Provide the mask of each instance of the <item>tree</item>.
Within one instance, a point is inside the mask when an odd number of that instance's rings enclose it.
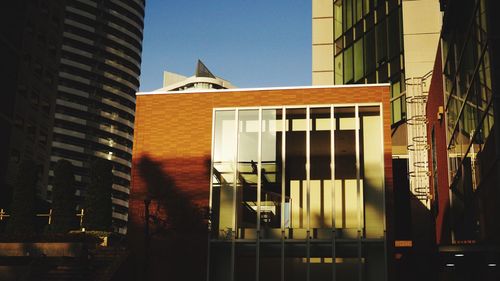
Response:
[[[12,198],[11,209],[11,214],[5,231],[9,234],[31,234],[35,232],[35,221],[36,213],[35,209],[36,201],[36,187],[38,179],[38,168],[32,160],[26,160],[21,163],[18,171],[18,175]]]
[[[54,181],[52,197],[52,220],[51,231],[59,233],[66,233],[77,227],[77,221],[75,208],[76,204],[75,190],[74,173],[73,165],[67,160],[61,159],[57,163],[54,170]]]
[[[85,205],[84,226],[89,230],[94,230],[109,231],[111,227],[112,209],[111,195],[112,189],[112,180],[113,176],[112,171],[112,165],[110,161],[102,159],[98,159],[92,162],[90,170],[90,183],[88,186],[85,201]]]

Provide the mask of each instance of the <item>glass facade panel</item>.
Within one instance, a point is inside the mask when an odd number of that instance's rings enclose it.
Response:
[[[243,281],[256,281],[257,256],[256,258],[257,245],[255,242],[251,243],[235,243],[234,277],[234,280]]]
[[[305,244],[285,243],[284,254],[284,280],[301,281],[305,281],[309,278],[307,278],[309,266],[309,261],[307,253],[307,248]]]
[[[405,69],[404,69],[402,19],[402,1],[335,0],[333,13],[335,45],[334,58],[334,84],[393,83],[403,80]],[[397,102],[398,114],[397,118],[393,117],[393,123],[406,119],[405,94],[400,100],[391,102]],[[405,93],[405,85],[401,84],[401,93]]]
[[[386,25],[388,21],[384,20],[377,24],[375,29],[376,31],[376,42],[377,46],[376,50],[377,54],[377,63],[387,62],[387,29]]]
[[[372,46],[375,46],[375,34],[373,30],[371,30],[366,34],[365,39],[365,70],[367,74],[369,74],[375,71],[376,65],[375,48]]]
[[[289,213],[285,213],[283,206],[289,205],[289,198],[283,198],[283,186],[284,188],[282,151],[283,147],[283,128],[285,124],[283,121],[282,109],[262,109],[261,158],[261,216],[260,214],[261,237],[281,239],[281,226],[283,215],[289,220]]]
[[[335,281],[343,281],[360,280],[360,275],[362,275],[359,268],[362,268],[362,261],[359,257],[360,250],[358,243],[339,243],[336,248],[337,250],[337,256],[335,259]]]
[[[353,61],[353,48],[352,46],[348,48],[347,48],[343,54],[344,56],[344,83],[352,83],[353,81],[354,76]]]
[[[334,265],[332,255],[332,243],[315,243],[310,245],[310,280],[314,281],[333,280],[333,275]]]
[[[337,40],[343,34],[342,25],[342,1],[336,1],[334,4],[334,18],[335,26],[334,24],[335,32],[335,40]]]
[[[355,16],[356,22],[357,22],[361,20],[363,15],[363,9],[362,4],[363,6],[363,0],[355,0],[355,4],[356,8],[355,7],[356,13],[356,18]]]
[[[234,205],[235,193],[235,163],[236,141],[236,126],[235,111],[216,111],[215,116],[214,140],[213,149],[213,162],[212,195],[212,229],[218,232],[216,235],[221,239],[231,239],[233,235],[234,227],[235,203]]]
[[[356,149],[356,128],[355,107],[336,107],[334,110],[335,123],[334,142],[334,174],[335,222],[335,227],[343,229],[358,229],[358,207],[359,201],[357,189],[357,172]],[[347,235],[354,235],[353,232]]]
[[[211,281],[220,280],[227,281],[232,280],[233,272],[233,260],[232,262],[233,254],[231,245],[225,245],[221,243],[211,243],[210,247],[209,266],[210,266],[209,277]]]
[[[391,59],[395,57],[399,57],[401,49],[401,45],[399,41],[400,37],[399,22],[399,14],[397,10],[395,10],[391,12],[391,13],[388,17],[388,25],[387,23],[388,31],[388,51],[389,59]]]
[[[363,264],[363,280],[368,281],[372,281],[385,280],[387,274],[385,268],[384,246],[383,243],[374,242],[364,242],[362,245],[362,256],[364,257],[361,261]]]
[[[211,220],[212,233],[210,245],[209,280],[317,280],[353,280],[385,280],[385,263],[384,234],[385,226],[382,124],[379,105],[359,105],[343,107],[331,105],[317,106],[270,108],[244,108],[232,110],[215,110],[214,116],[213,141]],[[362,246],[365,237],[370,239],[376,250]],[[368,279],[375,273],[376,279]]]
[[[345,22],[346,24],[346,25],[344,29],[349,29],[352,27],[353,23],[353,1],[355,0],[344,0],[344,1],[346,8],[344,11],[345,11],[345,16],[343,17],[347,20]]]
[[[237,192],[236,196],[237,206],[237,238],[255,239],[257,227],[258,200],[257,196],[258,188],[259,168],[262,171],[259,161],[258,145],[259,139],[259,110],[239,110],[238,115],[238,141],[237,149],[238,153],[237,157]],[[263,213],[261,206],[261,217]]]
[[[335,57],[334,61],[335,65],[335,83],[336,85],[340,85],[343,84],[343,56],[344,55],[340,54],[336,56]]]
[[[282,270],[282,243],[260,243],[260,266],[259,271],[260,275],[259,280],[262,281],[274,281],[281,280]]]
[[[330,165],[331,161],[331,132],[332,120],[330,117],[331,107],[325,108],[310,108],[310,115],[311,124],[310,133],[310,184],[311,226],[314,230],[314,238],[329,238],[331,235],[332,222],[333,192],[332,177]]]
[[[382,124],[380,114],[380,110],[378,106],[371,106],[369,107],[359,107],[360,131],[360,156],[361,160],[360,171],[363,190],[362,201],[364,205],[363,212],[365,231],[365,237],[370,238],[383,238],[384,234],[384,192],[383,163]]]
[[[284,227],[293,229],[291,236],[295,239],[305,239],[308,226],[308,190],[306,174],[306,164],[307,158],[306,145],[308,122],[307,123],[306,109],[286,109],[286,126],[285,167],[285,192],[284,196],[288,199],[285,203],[285,222]]]
[[[364,74],[364,70],[363,51],[363,39],[360,39],[354,43],[354,81],[359,81],[363,78]]]

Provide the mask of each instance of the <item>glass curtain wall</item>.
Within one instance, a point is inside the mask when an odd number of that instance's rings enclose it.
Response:
[[[401,1],[385,0],[334,0],[333,20],[334,46],[334,84],[391,83],[392,124],[406,119],[406,111],[405,96],[400,94],[405,91],[405,85],[402,22],[402,10]]]
[[[385,280],[385,229],[383,143],[381,109],[379,105],[336,106],[332,105],[293,107],[218,109],[214,111],[210,225],[211,229],[209,277],[213,280]]]
[[[462,241],[479,239],[484,219],[479,217],[478,201],[474,202],[479,197],[476,192],[482,187],[484,191],[489,185],[488,176],[495,160],[496,149],[495,147],[496,137],[493,132],[494,116],[493,97],[490,61],[490,46],[487,39],[486,2],[482,0],[464,1],[465,6],[447,11],[448,19],[443,28],[442,39],[442,50],[444,61],[444,77],[449,163],[449,171],[451,180],[453,231],[454,239]],[[453,24],[453,29],[447,26]],[[490,188],[497,188],[492,184]]]

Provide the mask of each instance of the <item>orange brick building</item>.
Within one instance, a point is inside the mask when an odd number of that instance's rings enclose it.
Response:
[[[321,106],[334,110],[335,106],[356,105],[356,119],[364,104],[379,107],[382,141],[380,145],[383,165],[379,175],[383,174],[383,205],[379,212],[383,212],[380,241],[392,240],[392,177],[389,84],[354,86],[273,88],[186,92],[154,92],[137,94],[133,156],[132,185],[130,197],[129,234],[134,250],[142,262],[141,270],[146,270],[152,279],[161,279],[168,275],[174,280],[181,278],[188,280],[202,280],[207,274],[207,240],[210,234],[207,230],[210,215],[211,177],[215,181],[212,153],[214,110],[229,108],[257,108],[297,106]],[[358,223],[358,240],[360,244],[373,240],[370,233],[379,231],[369,229],[371,213],[368,207],[357,213],[363,220],[363,227]],[[286,239],[299,239],[299,229],[294,230],[294,235],[285,233],[287,212],[295,214],[294,204],[290,203],[282,212],[281,235],[278,226],[276,241]],[[320,234],[325,225],[313,229],[314,221],[308,217],[315,209],[307,206],[308,225],[303,227],[314,243],[326,243]],[[360,170],[360,160],[365,161],[369,157],[361,153],[357,157],[358,198],[360,187],[360,178],[367,177],[368,171]],[[215,263],[222,260],[216,257],[211,261],[208,271],[213,278],[224,280]],[[246,228],[234,228],[233,241],[240,241],[237,233],[254,233]],[[145,206],[149,200],[150,229],[145,230]],[[372,266],[365,256],[356,265],[365,271]],[[350,270],[344,265],[325,261],[323,267],[337,266],[340,272]],[[346,226],[350,210],[343,210],[339,219]],[[334,233],[336,229],[348,238],[348,230],[330,226],[335,236],[329,238],[342,237]],[[365,180],[364,198],[360,200],[369,201],[369,182]],[[356,145],[362,144],[369,136],[361,136],[357,133]],[[390,262],[386,262],[384,278],[378,280],[388,279]],[[259,231],[264,232],[264,220],[258,219]],[[285,267],[293,265],[297,258],[285,261]],[[258,190],[265,189],[264,184],[253,183]],[[264,207],[255,207],[262,219]],[[308,202],[315,195],[307,189]],[[310,254],[307,258],[308,268],[312,266]],[[238,261],[230,264],[238,270]],[[261,178],[267,175],[253,171]],[[217,239],[217,234],[212,234],[211,239]],[[335,215],[330,217],[335,225]],[[145,233],[149,233],[150,239],[145,238]],[[241,251],[233,246],[232,251]],[[257,267],[262,262],[257,258]],[[185,270],[187,262],[190,270]],[[340,123],[335,126],[347,126]],[[283,132],[290,130],[283,127]]]

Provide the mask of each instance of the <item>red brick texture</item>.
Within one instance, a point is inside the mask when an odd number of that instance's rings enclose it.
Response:
[[[438,213],[436,219],[436,241],[439,245],[443,236],[447,236],[445,232],[448,227],[445,224],[446,220],[445,217],[449,211],[449,193],[447,152],[446,135],[446,125],[445,114],[442,114],[440,120],[438,120],[438,111],[440,106],[444,107],[444,99],[442,70],[441,55],[441,51],[439,46],[437,53],[430,86],[426,110],[428,123],[427,128],[428,143],[432,144],[432,132],[434,129],[435,147],[435,151],[429,149],[429,169],[432,173],[430,179],[430,188],[433,195],[433,204],[436,204]],[[437,162],[437,173],[434,172],[433,161],[433,154],[435,154]],[[437,188],[434,184],[434,180],[437,176]],[[436,196],[436,189],[438,197]]]
[[[388,84],[377,86],[353,86],[322,88],[311,87],[288,89],[237,90],[212,91],[192,93],[145,94],[137,96],[135,122],[132,176],[132,185],[129,204],[129,236],[138,248],[143,245],[144,211],[144,199],[146,195],[146,183],[137,164],[146,158],[154,162],[174,183],[175,187],[182,196],[188,199],[193,206],[206,207],[209,199],[209,170],[211,150],[212,118],[213,109],[226,107],[301,105],[360,103],[383,103],[385,170],[386,186],[388,202],[387,211],[389,215],[392,211],[392,179],[391,132],[390,128],[391,118]],[[204,232],[205,247],[198,250],[197,255],[204,257],[206,250],[206,232]],[[207,265],[203,264],[196,267],[201,270]],[[392,224],[388,220],[388,228]],[[169,270],[164,267],[159,270]]]

